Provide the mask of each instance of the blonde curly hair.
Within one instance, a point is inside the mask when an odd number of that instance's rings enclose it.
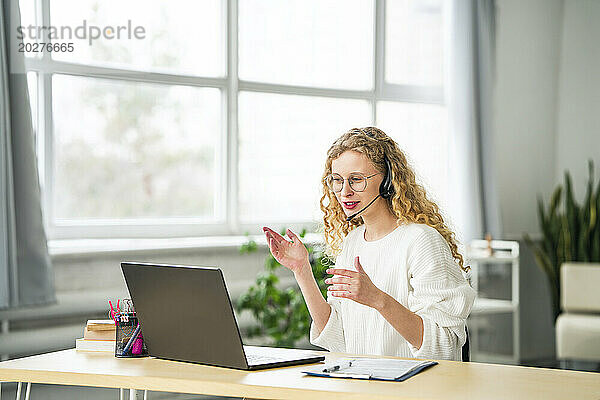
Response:
[[[378,171],[385,174],[386,170],[384,155],[388,157],[391,167],[391,175],[394,193],[390,198],[386,199],[390,210],[397,218],[396,223],[400,224],[409,222],[426,224],[436,229],[444,238],[448,244],[453,257],[459,265],[462,270],[466,271],[470,268],[464,266],[463,256],[459,253],[455,234],[447,226],[440,212],[437,204],[429,199],[423,186],[416,183],[415,174],[409,165],[405,156],[394,140],[379,129],[374,127],[354,128],[344,134],[335,141],[328,151],[322,181],[323,195],[320,200],[320,207],[324,214],[322,230],[325,240],[325,255],[332,260],[341,252],[341,245],[345,236],[354,229],[364,224],[363,218],[359,216],[347,222],[345,214],[334,193],[327,186],[326,179],[332,172],[332,161],[348,150],[353,150],[365,154]]]

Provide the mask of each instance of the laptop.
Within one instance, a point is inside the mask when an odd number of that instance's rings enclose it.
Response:
[[[325,357],[309,350],[286,349],[256,346],[244,346],[235,317],[222,272],[219,268],[191,266],[154,264],[132,262],[122,262],[121,268],[141,326],[141,330],[150,355],[158,358],[246,370],[254,370],[312,363],[323,361]]]

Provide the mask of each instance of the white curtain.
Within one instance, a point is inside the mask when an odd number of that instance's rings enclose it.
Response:
[[[475,238],[482,238],[485,233],[491,233],[493,237],[498,237],[501,231],[498,202],[495,186],[495,178],[493,160],[493,140],[491,126],[491,120],[494,58],[495,46],[495,13],[493,0],[451,0],[448,16],[450,32],[446,46],[449,50],[447,54],[446,98],[449,112],[449,170],[450,184],[448,205],[453,224],[461,242],[466,243]]]
[[[4,308],[47,303],[55,301],[53,276],[42,219],[40,200],[40,190],[36,162],[31,114],[23,54],[16,51],[16,26],[20,25],[20,15],[17,1],[2,1],[0,12],[0,308]]]

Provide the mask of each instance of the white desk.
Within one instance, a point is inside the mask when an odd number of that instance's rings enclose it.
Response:
[[[485,399],[537,399],[552,400],[579,399],[600,399],[600,374],[596,373],[501,365],[444,361],[403,382],[388,382],[312,377],[300,373],[306,366],[298,366],[258,371],[244,371],[150,358],[118,359],[109,353],[79,352],[73,349],[1,362],[0,367],[0,382],[20,382],[135,389],[196,394],[258,398],[313,399],[442,399],[446,400]],[[325,353],[328,362],[349,355],[337,353]]]

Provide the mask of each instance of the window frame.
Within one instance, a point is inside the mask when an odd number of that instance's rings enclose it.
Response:
[[[225,56],[226,75],[220,79],[171,73],[139,71],[105,66],[79,64],[55,60],[45,51],[40,58],[24,58],[27,72],[33,71],[37,73],[38,100],[38,130],[36,144],[40,176],[42,207],[48,239],[99,238],[144,238],[236,235],[259,231],[261,226],[257,224],[242,224],[239,217],[238,202],[238,96],[241,91],[366,100],[371,106],[371,121],[373,126],[377,120],[377,101],[411,102],[446,105],[444,87],[393,84],[385,81],[385,18],[386,0],[374,0],[373,43],[374,61],[372,90],[353,90],[298,86],[246,81],[240,81],[238,75],[238,0],[222,0],[224,9],[222,14],[226,48]],[[60,74],[134,82],[219,88],[222,95],[222,132],[220,146],[220,164],[216,166],[220,184],[217,188],[216,202],[217,219],[207,221],[203,218],[184,218],[89,220],[56,224],[53,213],[53,127],[52,104],[52,74]],[[278,229],[289,227],[298,231],[304,228],[315,232],[318,224],[314,221],[291,221],[285,223],[266,221],[271,227]],[[37,21],[41,21],[43,25],[50,25],[50,0],[33,0],[36,4]],[[448,30],[448,6],[442,2],[442,16],[445,26],[445,42]]]

